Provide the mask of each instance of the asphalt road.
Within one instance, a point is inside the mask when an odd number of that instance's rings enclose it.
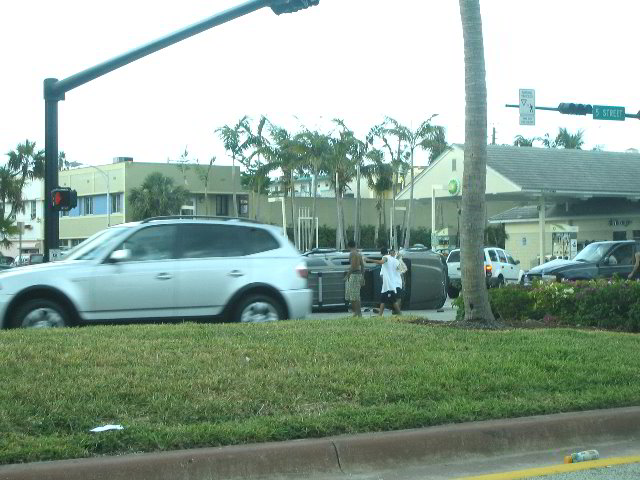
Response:
[[[408,310],[403,312],[404,314],[424,317],[436,321],[451,321],[455,320],[456,313],[456,309],[451,306],[451,299],[447,299],[447,301],[441,310],[442,311],[430,310]],[[339,310],[328,310],[313,312],[310,318],[317,319],[328,319],[343,318],[351,315],[351,312],[345,309]],[[370,309],[363,309],[363,317],[378,315]],[[391,316],[391,310],[386,310],[384,314],[387,316]]]

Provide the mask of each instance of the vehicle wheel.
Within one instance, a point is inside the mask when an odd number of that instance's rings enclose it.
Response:
[[[69,315],[65,309],[56,302],[44,299],[35,299],[27,302],[17,310],[10,325],[14,328],[49,328],[70,326],[71,324]]]
[[[284,318],[283,309],[279,301],[270,296],[259,294],[257,295],[251,295],[243,299],[236,310],[235,321],[243,323],[260,323],[280,320]]]
[[[449,287],[448,290],[448,294],[449,298],[454,299],[458,297],[460,292],[459,290],[453,287]]]

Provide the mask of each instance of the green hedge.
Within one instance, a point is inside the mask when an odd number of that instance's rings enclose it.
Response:
[[[613,330],[621,330],[631,332],[640,332],[640,282],[627,281],[619,279],[570,282],[539,283],[532,287],[525,287],[518,285],[510,285],[503,288],[489,290],[489,297],[491,308],[495,316],[509,322],[516,322],[528,319],[543,320],[547,323],[594,327]],[[461,294],[453,303],[458,307],[457,318],[461,320],[464,316],[464,302]]]

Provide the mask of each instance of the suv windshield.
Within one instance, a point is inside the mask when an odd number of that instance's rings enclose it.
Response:
[[[95,234],[79,244],[68,252],[65,256],[63,260],[88,260],[96,258],[103,247],[111,240],[119,236],[129,229],[125,227],[111,227]]]
[[[593,243],[584,248],[574,259],[575,261],[579,261],[591,263],[596,263],[602,259],[611,246],[610,244],[599,244]]]

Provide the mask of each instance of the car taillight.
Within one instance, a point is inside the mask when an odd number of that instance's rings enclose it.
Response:
[[[309,272],[307,267],[306,264],[301,264],[296,267],[296,271],[298,275],[302,278],[303,278],[307,279],[308,277]]]
[[[486,276],[491,276],[492,274],[492,265],[486,265],[485,268]]]

